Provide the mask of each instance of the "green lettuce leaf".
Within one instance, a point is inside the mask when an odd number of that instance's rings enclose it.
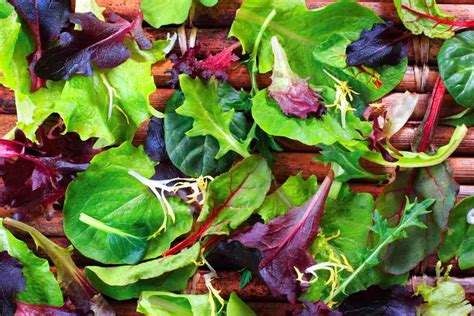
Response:
[[[54,275],[50,270],[49,264],[47,260],[36,256],[28,247],[24,242],[14,237],[3,225],[2,219],[0,219],[0,252],[7,251],[9,255],[19,260],[23,266],[22,272],[25,279],[26,285],[25,290],[17,295],[18,300],[31,304],[42,304],[56,306],[61,306],[64,304],[62,292]]]
[[[435,0],[394,0],[395,7],[399,16],[406,28],[414,34],[418,35],[422,34],[432,38],[449,38],[455,35],[452,26],[440,23],[432,19],[427,18],[411,12],[405,8],[402,8],[402,5],[406,6],[414,10],[440,19],[453,20],[453,17],[442,12]]]
[[[465,269],[474,268],[474,228],[470,221],[468,222],[473,215],[468,213],[474,208],[474,196],[471,196],[464,199],[455,206],[450,213],[449,218],[448,228],[446,232],[442,243],[439,248],[438,255],[441,261],[448,262],[451,258],[456,257],[460,268]]]
[[[200,244],[198,243],[192,247],[183,251],[178,254],[144,262],[136,265],[128,265],[112,267],[86,266],[85,272],[90,281],[104,294],[118,300],[124,300],[139,297],[143,291],[178,291],[182,290],[186,287],[188,280],[195,272],[197,268],[193,261],[197,261],[200,254]]]
[[[79,175],[75,181],[68,186],[64,207],[64,227],[66,235],[77,249],[84,255],[100,262],[110,264],[135,264],[145,257],[149,258],[158,256],[164,252],[175,238],[189,231],[192,225],[192,218],[189,214],[189,206],[180,200],[173,198],[169,199],[176,213],[176,222],[167,222],[167,229],[154,238],[150,237],[158,230],[164,219],[161,205],[153,193],[133,176],[129,174],[130,169],[149,179],[154,173],[154,164],[145,153],[142,148],[136,148],[129,143],[124,143],[120,147],[111,149],[94,157],[87,171]]]
[[[199,78],[193,79],[187,75],[181,74],[179,78],[181,88],[184,94],[185,99],[183,104],[176,109],[176,113],[193,118],[194,120],[192,129],[186,132],[186,135],[191,137],[211,135],[218,142],[219,146],[219,150],[214,158],[219,159],[230,151],[234,152],[245,158],[250,156],[248,148],[252,139],[251,132],[245,140],[234,137],[230,130],[235,110],[231,109],[225,112],[223,108],[218,102],[218,82],[212,79],[205,83]]]
[[[442,46],[437,57],[440,75],[448,91],[454,98],[457,103],[466,107],[474,107],[474,48],[474,31],[467,31],[456,35],[455,37],[446,41]]]
[[[380,75],[382,86],[377,87],[375,77],[367,72],[362,72],[358,67],[346,67],[345,56],[346,47],[352,42],[358,39],[362,30],[371,28],[374,23],[383,23],[382,19],[369,9],[351,1],[340,1],[316,10],[308,10],[304,0],[245,0],[238,11],[229,35],[237,37],[241,42],[244,52],[252,52],[256,38],[264,21],[271,11],[275,10],[276,14],[264,32],[258,53],[259,70],[263,73],[272,70],[273,56],[270,43],[270,38],[275,35],[287,53],[291,68],[302,78],[309,78],[309,83],[315,86],[334,87],[334,81],[323,70],[325,69],[341,80],[348,81],[350,86],[356,91],[360,93],[365,102],[369,102],[380,98],[394,88],[401,80],[406,69],[407,60],[405,59],[395,67],[384,66],[373,69]],[[323,97],[327,98],[329,95],[322,91]]]

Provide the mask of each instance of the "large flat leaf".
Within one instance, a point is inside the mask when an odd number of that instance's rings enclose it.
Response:
[[[358,39],[362,30],[371,28],[373,24],[384,22],[373,11],[352,1],[341,1],[316,10],[308,10],[304,0],[245,0],[237,13],[236,17],[229,34],[238,38],[242,45],[244,52],[252,52],[255,40],[265,19],[274,8],[276,13],[263,35],[258,57],[260,72],[267,72],[272,69],[273,59],[270,43],[270,38],[275,35],[287,53],[291,68],[302,78],[309,78],[309,83],[318,86],[334,87],[334,81],[322,71],[325,69],[340,79],[348,81],[350,86],[360,93],[366,102],[378,99],[393,89],[401,80],[406,68],[406,59],[394,67],[383,66],[374,68],[381,76],[382,86],[378,88],[371,74],[361,71],[356,67],[346,67],[345,58],[346,47],[352,42]],[[326,97],[324,90],[322,95]]]
[[[192,247],[183,251],[178,254],[141,263],[133,266],[127,265],[123,266],[111,267],[88,266],[85,270],[87,276],[96,287],[104,294],[118,300],[122,300],[139,297],[140,293],[144,291],[178,291],[182,290],[186,287],[188,280],[195,272],[197,267],[192,261],[197,261],[200,253],[200,246],[198,242]]]
[[[446,41],[441,48],[438,55],[438,64],[441,77],[448,91],[454,98],[458,104],[468,107],[474,107],[474,31],[468,31],[458,34],[453,38]]]

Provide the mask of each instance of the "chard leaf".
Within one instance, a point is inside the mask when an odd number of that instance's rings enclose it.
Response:
[[[263,157],[256,156],[251,156],[236,164],[227,172],[217,177],[209,184],[208,191],[205,203],[197,220],[195,231],[184,240],[163,254],[166,256],[177,253],[183,249],[193,244],[204,236],[216,234],[223,234],[228,235],[231,230],[235,229],[252,215],[253,211],[261,205],[270,186],[271,178],[271,171]]]
[[[0,313],[4,316],[12,316],[15,314],[16,306],[15,301],[18,293],[25,291],[25,279],[22,272],[23,266],[21,262],[15,258],[9,255],[5,250],[0,253],[0,287],[2,290],[0,293]]]
[[[431,167],[399,171],[395,180],[386,187],[382,194],[378,197],[376,206],[382,216],[387,219],[390,226],[395,226],[400,219],[401,213],[405,206],[407,196],[411,199],[417,198],[421,200],[431,198],[436,199],[429,214],[423,215],[420,219],[427,228],[411,227],[406,232],[408,237],[391,244],[380,257],[384,271],[394,274],[402,274],[414,268],[416,264],[433,252],[441,241],[442,234],[448,223],[449,213],[454,205],[459,188],[452,175],[452,168],[446,163]]]
[[[180,75],[180,85],[185,97],[184,103],[176,109],[176,113],[182,115],[190,117],[194,119],[193,126],[190,130],[186,132],[186,135],[192,137],[209,135],[216,139],[219,145],[219,150],[214,158],[219,159],[230,151],[234,152],[245,158],[250,156],[248,149],[250,142],[252,138],[250,132],[246,140],[234,137],[230,130],[231,123],[234,116],[235,109],[224,111],[223,107],[218,103],[218,96],[217,81],[212,79],[206,84],[198,78],[194,79],[186,75]]]
[[[314,264],[314,260],[308,249],[318,233],[320,221],[324,211],[324,204],[333,181],[329,175],[323,182],[316,193],[305,205],[293,209],[285,216],[280,216],[270,221],[266,224],[256,223],[249,231],[238,234],[233,239],[241,242],[244,246],[260,250],[262,254],[262,260],[259,267],[261,276],[268,286],[274,296],[285,295],[289,301],[294,303],[298,295],[304,288],[297,279],[296,269],[303,272],[310,266]]]
[[[438,64],[441,77],[448,91],[454,98],[457,103],[466,107],[474,107],[474,70],[472,66],[474,63],[474,31],[467,31],[456,35],[455,37],[446,41],[441,48],[438,55]]]
[[[377,85],[372,74],[362,72],[356,67],[347,67],[345,61],[346,47],[353,41],[357,40],[364,29],[370,29],[373,24],[384,22],[373,11],[354,2],[348,1],[340,1],[316,10],[308,10],[304,0],[286,0],[282,1],[272,0],[245,0],[237,13],[236,18],[232,25],[230,35],[238,38],[242,45],[244,53],[253,51],[256,38],[265,19],[271,11],[275,10],[276,14],[263,33],[258,52],[258,63],[260,72],[267,72],[272,69],[273,59],[270,42],[271,36],[276,36],[286,52],[292,70],[302,78],[309,78],[309,83],[315,86],[333,87],[334,81],[323,70],[325,69],[339,79],[347,81],[354,90],[360,93],[365,102],[369,102],[378,99],[393,89],[401,80],[405,71],[407,62],[405,58],[396,67],[386,66],[378,67],[374,69],[380,76],[382,86]],[[329,95],[326,91],[322,91],[323,98],[327,99]]]
[[[36,256],[28,247],[24,242],[14,237],[3,225],[2,219],[0,219],[0,252],[6,252],[21,263],[22,273],[21,277],[24,281],[24,285],[17,298],[21,301],[32,304],[43,304],[56,306],[60,306],[64,303],[62,294],[58,284],[53,274],[50,270],[49,264],[47,260]]]
[[[194,119],[179,114],[174,111],[184,103],[184,95],[180,92],[175,92],[168,101],[165,112],[166,114],[164,121],[166,149],[172,162],[181,171],[187,175],[195,177],[202,175],[209,175],[214,176],[226,171],[230,168],[235,157],[235,153],[228,153],[219,159],[215,159],[219,149],[219,144],[215,138],[209,135],[190,137],[185,134],[192,129]],[[234,137],[244,139],[247,133],[247,122],[245,116],[239,112],[235,112],[230,125],[230,130]],[[235,100],[227,99],[227,94],[222,92],[224,85],[220,85],[218,89],[219,95],[219,104],[222,104],[224,109],[231,110],[226,106],[226,102],[236,102]]]
[[[147,157],[142,148],[135,148],[129,143],[125,143],[121,146],[104,152],[95,157],[87,171],[79,175],[76,181],[72,183],[68,189],[64,206],[65,232],[73,244],[81,253],[102,263],[115,264],[131,264],[139,262],[144,256],[148,258],[157,256],[167,249],[173,240],[190,229],[192,224],[192,219],[189,213],[189,208],[180,201],[175,199],[170,199],[171,205],[175,207],[177,223],[168,223],[167,230],[153,239],[148,238],[158,230],[163,221],[163,214],[161,205],[152,192],[128,172],[132,170],[150,179],[154,173],[154,163]]]
[[[399,16],[406,28],[416,35],[422,34],[432,38],[449,38],[455,35],[453,26],[437,21],[436,19],[453,20],[453,17],[442,12],[435,0],[394,0],[395,7]],[[415,11],[424,14],[430,17],[425,17],[414,12]]]
[[[104,294],[118,300],[124,300],[138,297],[144,291],[178,291],[182,290],[186,287],[188,280],[196,271],[196,266],[192,261],[197,261],[200,253],[200,246],[198,242],[192,247],[183,251],[178,254],[144,262],[136,265],[128,265],[113,267],[87,266],[85,270],[86,275],[97,288]]]
[[[114,310],[102,296],[91,284],[86,278],[83,272],[75,264],[71,257],[72,247],[66,249],[61,247],[46,237],[34,228],[23,223],[6,217],[3,221],[5,225],[13,227],[30,235],[33,239],[36,245],[44,250],[56,268],[58,282],[65,296],[69,298],[77,313],[84,314],[94,313],[98,315],[115,315]]]
[[[472,215],[470,211],[474,208],[474,196],[471,196],[464,199],[455,206],[450,213],[449,218],[448,228],[444,234],[444,239],[440,246],[438,253],[439,258],[444,262],[450,261],[448,260],[456,256],[460,269],[468,269],[474,267],[474,229],[472,223]]]
[[[330,145],[338,142],[345,146],[351,147],[360,146],[367,148],[360,140],[361,134],[368,134],[371,128],[370,123],[362,121],[352,113],[348,113],[346,117],[346,129],[342,128],[339,122],[341,120],[330,113],[323,115],[321,120],[314,117],[303,119],[286,116],[281,110],[276,101],[267,96],[267,90],[262,90],[253,97],[252,115],[255,121],[260,128],[267,133],[274,136],[281,136],[297,140],[307,145],[312,145],[325,144]]]
[[[287,179],[283,185],[282,185],[272,193],[266,196],[261,206],[255,211],[261,216],[265,223],[278,216],[287,214],[290,209],[303,205],[316,191],[318,187],[317,182],[317,178],[313,175],[304,181],[301,172],[295,176],[292,176]]]

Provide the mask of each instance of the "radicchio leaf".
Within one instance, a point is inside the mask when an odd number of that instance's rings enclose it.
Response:
[[[407,55],[407,49],[404,41],[410,34],[406,34],[401,30],[394,26],[394,23],[390,21],[386,21],[385,23],[375,23],[370,30],[363,30],[359,39],[347,46],[346,51],[347,56],[346,63],[350,66],[365,65],[371,67],[375,67],[385,65],[389,65],[394,66],[399,64]]]
[[[169,58],[173,65],[172,69],[166,71],[165,73],[171,73],[171,79],[167,81],[172,87],[176,87],[179,82],[179,74],[186,74],[193,78],[193,79],[197,77],[206,80],[210,79],[213,77],[220,81],[226,81],[233,62],[238,60],[238,57],[232,51],[237,47],[235,45],[225,48],[220,52],[215,55],[209,55],[203,60],[198,60],[197,57],[200,51],[200,45],[195,45],[197,46],[188,49],[181,57],[176,54],[172,54]]]
[[[293,303],[304,287],[297,279],[296,269],[304,273],[307,268],[314,264],[314,259],[308,249],[317,235],[321,218],[324,211],[324,205],[333,181],[332,173],[325,179],[316,193],[305,205],[293,209],[285,216],[280,216],[270,221],[266,224],[258,223],[249,231],[236,235],[233,239],[239,241],[247,247],[260,249],[262,256],[262,260],[259,266],[260,274],[270,289],[274,296],[286,295],[289,301]]]
[[[327,109],[323,103],[321,98],[309,85],[306,79],[302,79],[295,73],[291,69],[285,52],[275,36],[271,40],[274,57],[274,66],[272,76],[272,83],[268,88],[269,96],[275,99],[279,105],[283,113],[288,116],[294,116],[305,119],[312,114],[319,118],[326,113]]]
[[[74,74],[80,74],[91,77],[93,69],[93,61],[98,68],[113,68],[118,66],[124,62],[130,57],[131,53],[124,43],[125,38],[129,33],[133,35],[141,49],[150,49],[152,45],[141,30],[142,14],[140,13],[136,19],[131,23],[115,14],[111,14],[107,17],[110,22],[106,22],[99,20],[93,13],[76,13],[70,15],[70,22],[81,26],[81,30],[76,30],[61,33],[59,45],[49,48],[38,61],[34,69],[36,74],[42,78],[56,81],[69,79]]]
[[[22,270],[24,266],[15,258],[10,256],[7,251],[0,252],[0,315],[7,316],[14,315],[16,309],[15,300],[17,294],[25,290],[26,285]]]
[[[46,80],[37,76],[34,71],[36,65],[38,61],[43,55],[45,50],[47,50],[50,42],[57,39],[62,29],[68,26],[69,23],[68,19],[70,12],[70,1],[66,0],[36,0],[32,1],[22,0],[9,0],[16,10],[27,23],[33,34],[36,46],[36,50],[27,58],[29,62],[29,70],[31,78],[31,91],[33,92],[46,85]]]
[[[52,216],[54,204],[63,197],[68,184],[73,180],[77,172],[86,170],[89,162],[98,151],[93,149],[94,140],[82,141],[78,135],[74,133],[62,134],[59,125],[51,126],[45,123],[38,130],[37,134],[38,144],[29,141],[20,130],[15,131],[15,140],[0,140],[0,176],[3,180],[3,188],[0,192],[0,205],[15,210],[15,216],[22,219],[38,212],[44,211],[48,216]]]

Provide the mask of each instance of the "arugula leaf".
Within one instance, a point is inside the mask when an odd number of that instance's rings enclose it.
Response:
[[[389,224],[393,226],[400,220],[401,212],[405,207],[406,195],[411,199],[416,198],[420,199],[434,198],[435,202],[431,208],[432,212],[419,219],[428,227],[424,229],[413,227],[407,231],[408,237],[394,243],[388,247],[381,258],[384,271],[394,274],[402,274],[412,269],[421,260],[433,252],[441,241],[442,234],[448,223],[449,213],[454,205],[459,186],[452,178],[452,169],[445,163],[432,167],[419,169],[413,174],[413,170],[406,170],[398,172],[396,179],[386,187],[377,200],[376,206],[382,216],[389,220]]]
[[[460,268],[463,269],[468,269],[474,267],[474,228],[472,228],[472,216],[471,211],[474,207],[474,196],[466,197],[452,209],[449,215],[449,219],[448,228],[445,233],[443,240],[439,248],[438,255],[443,262],[447,262],[451,258],[456,257]]]
[[[5,250],[0,253],[0,287],[2,290],[0,293],[0,314],[6,316],[12,316],[15,314],[16,306],[15,301],[17,294],[25,290],[25,279],[22,272],[23,265],[20,261],[9,255]]]
[[[325,144],[330,145],[338,142],[345,146],[367,148],[367,146],[360,141],[361,134],[368,134],[371,128],[370,123],[362,121],[352,113],[348,113],[346,117],[346,129],[342,128],[338,119],[330,113],[327,113],[320,119],[313,117],[302,119],[286,116],[281,110],[277,102],[267,96],[267,89],[258,92],[253,98],[252,115],[255,121],[262,130],[271,135],[285,137],[297,140],[307,145],[312,145]]]
[[[85,268],[85,272],[90,281],[104,294],[118,300],[124,300],[138,297],[144,291],[158,290],[165,291],[178,291],[182,290],[186,287],[188,280],[196,271],[196,266],[192,261],[197,261],[200,254],[200,246],[198,242],[192,247],[183,251],[178,254],[144,262],[136,265],[128,265],[112,267],[88,266]]]
[[[261,216],[265,223],[278,216],[287,214],[290,209],[301,206],[316,192],[318,187],[317,182],[317,178],[313,175],[304,180],[300,172],[299,174],[290,177],[277,189],[272,193],[266,196],[261,206],[255,211]]]
[[[455,37],[446,41],[442,46],[438,54],[438,64],[441,77],[448,91],[454,98],[457,103],[466,107],[474,107],[474,70],[472,66],[474,63],[474,51],[472,47],[474,46],[474,31],[467,31],[456,35]]]
[[[259,249],[262,254],[262,260],[259,267],[261,276],[268,286],[274,296],[285,295],[291,303],[295,303],[298,293],[305,288],[297,279],[297,271],[304,271],[313,264],[314,260],[308,249],[318,233],[320,221],[324,211],[324,204],[333,181],[332,177],[328,175],[318,190],[306,204],[300,207],[294,208],[285,216],[280,216],[270,221],[266,224],[256,223],[249,231],[237,234],[233,239],[239,241],[247,247]]]
[[[185,239],[163,254],[166,256],[174,254],[191,245],[204,236],[216,234],[223,234],[228,235],[232,229],[235,229],[251,216],[254,211],[261,205],[270,186],[271,178],[271,171],[266,162],[262,157],[256,156],[251,156],[236,164],[227,172],[215,178],[209,185],[205,202],[201,212],[199,215],[194,232]]]
[[[193,118],[194,120],[192,129],[186,132],[186,136],[204,136],[209,135],[215,138],[219,144],[219,150],[215,157],[218,160],[231,150],[245,158],[250,156],[248,149],[252,136],[250,132],[246,140],[237,139],[231,134],[230,127],[234,114],[234,108],[224,112],[222,106],[218,104],[218,96],[217,81],[212,79],[206,84],[199,79],[193,79],[186,75],[180,75],[180,83],[185,99],[184,103],[176,109],[176,113]]]
[[[17,259],[22,264],[22,277],[25,283],[24,289],[18,294],[18,299],[24,302],[32,304],[43,304],[57,306],[63,305],[63,297],[58,284],[53,274],[50,270],[49,264],[47,260],[36,256],[28,247],[24,242],[16,238],[4,227],[2,218],[0,220],[0,252],[6,252],[11,256]]]
[[[179,114],[174,111],[184,103],[184,95],[180,92],[175,92],[168,101],[166,106],[164,123],[166,148],[170,158],[174,165],[182,172],[190,176],[196,177],[202,175],[209,175],[214,176],[226,171],[230,168],[235,157],[235,153],[228,153],[219,159],[215,158],[219,150],[219,144],[215,138],[209,135],[189,137],[185,134],[192,129],[194,119]],[[244,116],[239,112],[235,112],[230,125],[230,132],[238,138],[245,138],[247,131],[247,122]],[[221,91],[225,85],[220,85],[218,89],[219,97],[219,104],[225,104],[225,102],[236,102],[231,100],[226,101],[227,94]],[[227,107],[223,106],[223,110],[231,110]]]
[[[59,246],[55,243],[47,238],[36,229],[21,222],[6,217],[2,222],[6,225],[12,227],[29,234],[33,239],[36,245],[44,250],[56,268],[58,282],[66,297],[69,298],[77,313],[86,314],[93,312],[99,315],[114,315],[115,313],[113,309],[97,290],[91,284],[86,278],[83,272],[76,266],[71,257],[71,248],[66,249]]]
[[[341,80],[348,81],[350,86],[360,93],[365,102],[369,102],[378,99],[393,89],[401,80],[405,71],[407,62],[405,59],[395,67],[387,66],[378,67],[374,69],[380,76],[383,86],[378,85],[374,80],[374,76],[356,67],[347,67],[345,61],[346,47],[353,41],[357,40],[364,29],[370,29],[374,23],[384,22],[373,11],[354,2],[348,1],[337,2],[316,10],[308,10],[304,0],[287,0],[283,1],[271,0],[245,0],[240,8],[232,25],[230,35],[238,38],[242,45],[244,53],[253,51],[255,40],[265,19],[271,11],[275,10],[276,14],[263,33],[258,52],[259,71],[263,73],[271,70],[273,63],[270,41],[272,36],[276,36],[285,49],[292,70],[302,78],[309,78],[309,83],[315,86],[333,87],[333,80],[322,70],[326,70]],[[329,96],[328,92],[323,90],[322,95],[326,100]]]

